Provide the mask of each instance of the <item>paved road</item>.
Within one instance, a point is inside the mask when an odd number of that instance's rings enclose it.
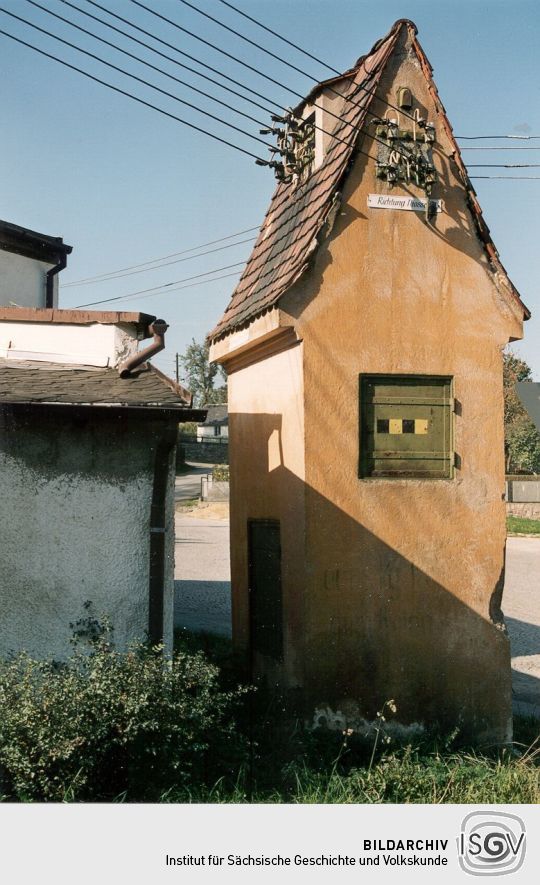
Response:
[[[190,464],[190,472],[176,477],[175,484],[175,501],[179,501],[191,499],[200,496],[201,490],[201,476],[211,473],[212,464]]]
[[[175,574],[175,626],[195,630],[207,631],[227,636],[231,636],[230,573],[229,550],[229,520],[198,519],[176,514]]]
[[[503,598],[503,609],[511,641],[513,681],[513,698],[515,711],[540,716],[540,538],[529,538],[511,537],[507,543],[507,562],[505,588]]]
[[[207,520],[176,516],[176,568],[175,625],[227,635],[231,633],[230,610],[229,526],[227,520]],[[540,538],[509,538],[507,546],[507,565],[503,607],[511,641],[514,711],[540,716]]]

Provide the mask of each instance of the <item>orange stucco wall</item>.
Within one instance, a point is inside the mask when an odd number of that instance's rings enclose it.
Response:
[[[400,721],[439,722],[482,740],[507,740],[511,727],[509,643],[498,621],[505,544],[502,349],[509,339],[521,337],[521,313],[491,273],[451,159],[451,151],[419,63],[405,45],[390,65],[379,94],[394,102],[397,86],[409,85],[423,114],[436,124],[435,160],[439,178],[433,196],[444,201],[444,211],[432,223],[416,212],[366,208],[368,193],[390,193],[387,184],[376,179],[374,163],[359,154],[345,184],[334,227],[318,250],[311,268],[281,301],[280,325],[292,325],[302,344],[232,372],[229,377],[231,453],[231,530],[235,636],[241,645],[247,642],[248,622],[246,518],[260,516],[281,519],[286,641],[285,664],[278,674],[286,684],[302,686],[306,712],[321,707],[373,718],[386,700],[395,699]],[[454,378],[456,471],[451,480],[365,479],[358,478],[359,436],[358,390],[360,373],[448,375]],[[391,193],[424,196],[417,188],[396,186]],[[361,146],[374,157],[378,147],[368,139]],[[270,460],[271,444],[279,454]]]

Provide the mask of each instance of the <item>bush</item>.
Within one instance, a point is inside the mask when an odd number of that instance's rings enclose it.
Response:
[[[229,465],[225,464],[226,465],[217,465],[213,467],[212,472],[213,480],[218,481],[229,482]]]
[[[155,801],[170,789],[189,792],[193,784],[213,783],[223,772],[216,768],[216,758],[223,767],[228,752],[238,765],[243,750],[233,729],[232,709],[242,690],[223,692],[218,685],[218,669],[207,661],[203,654],[178,653],[170,660],[159,649],[140,645],[122,654],[113,649],[108,630],[97,633],[91,640],[91,650],[85,652],[78,641],[73,656],[65,663],[36,661],[24,653],[0,664],[0,764],[3,794],[9,799],[23,801],[108,801],[122,796],[130,801]]]

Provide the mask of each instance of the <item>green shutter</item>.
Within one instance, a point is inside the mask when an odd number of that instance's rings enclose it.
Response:
[[[452,478],[454,465],[452,424],[453,412],[452,379],[448,377],[423,376],[361,375],[360,380],[360,477],[389,477]]]

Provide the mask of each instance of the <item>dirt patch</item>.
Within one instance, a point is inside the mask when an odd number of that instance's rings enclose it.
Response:
[[[229,517],[229,506],[228,502],[199,502],[192,505],[184,506],[177,504],[175,509],[177,514],[187,518],[206,519],[220,519],[227,520]]]

